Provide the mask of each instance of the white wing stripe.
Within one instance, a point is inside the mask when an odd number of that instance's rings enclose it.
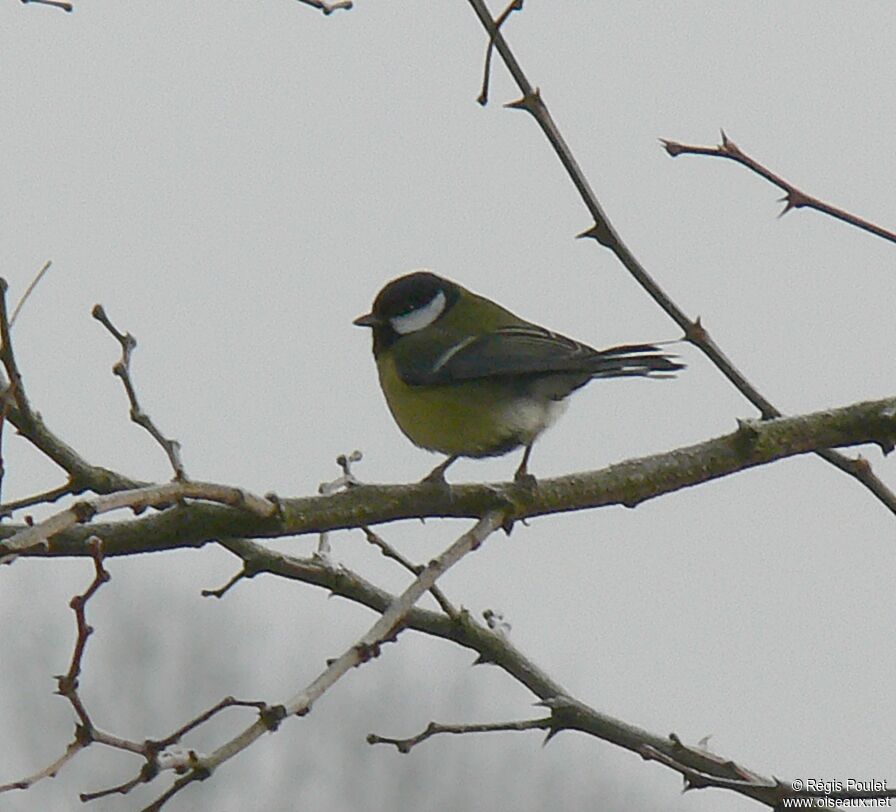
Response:
[[[469,336],[450,348],[439,357],[433,366],[431,371],[434,373],[439,371],[453,356],[470,344],[477,340],[478,336]]]

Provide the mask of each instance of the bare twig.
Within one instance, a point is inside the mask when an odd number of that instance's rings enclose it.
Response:
[[[431,737],[440,734],[462,734],[492,732],[519,731],[524,731],[536,729],[550,729],[555,723],[551,716],[537,719],[500,723],[462,724],[449,725],[432,722],[420,733],[410,738],[400,739],[384,737],[372,733],[367,736],[367,744],[393,744],[400,753],[405,754],[409,753],[413,747]]]
[[[729,159],[746,167],[783,191],[785,195],[781,200],[785,205],[779,216],[783,216],[791,210],[799,208],[810,208],[868,232],[883,239],[896,243],[896,233],[881,227],[865,219],[806,194],[750,156],[743,152],[734,142],[729,139],[723,130],[721,134],[721,144],[715,147],[688,145],[661,138],[661,144],[670,156],[675,157],[682,155],[701,155]]]
[[[0,793],[16,790],[24,790],[46,778],[54,778],[66,763],[87,745],[76,738],[67,745],[65,753],[58,759],[43,769],[25,778],[6,784],[0,785]]]
[[[121,359],[113,367],[113,374],[120,378],[125,389],[130,405],[130,419],[143,428],[153,437],[166,453],[174,471],[175,479],[181,480],[186,478],[180,454],[180,444],[177,440],[167,438],[161,433],[147,413],[140,407],[130,373],[131,354],[137,345],[136,339],[129,333],[121,333],[111,322],[101,305],[95,305],[92,312],[93,317],[105,326],[120,344],[122,351]]]
[[[52,261],[48,260],[42,268],[38,272],[25,291],[14,309],[9,321],[10,327],[12,327],[24,305],[36,287],[47,272],[51,268]]]
[[[378,548],[385,557],[395,561],[411,573],[418,575],[422,572],[423,566],[414,564],[391,546],[368,526],[362,526],[361,528],[369,542]],[[448,617],[456,618],[458,614],[457,610],[450,602],[439,587],[433,586],[430,591],[433,597]]]
[[[64,484],[30,496],[0,504],[0,517],[8,516],[16,511],[39,504],[51,504],[62,497],[73,493],[71,483]]]
[[[72,527],[89,522],[97,515],[121,509],[138,510],[153,506],[167,505],[182,499],[198,499],[222,504],[250,512],[259,517],[268,518],[276,512],[276,507],[273,503],[240,489],[222,485],[181,480],[127,491],[120,491],[78,502],[37,524],[27,526],[0,543],[0,553],[19,553],[37,547],[45,547],[50,538]]]
[[[164,770],[172,770],[178,773],[183,773],[195,768],[199,757],[193,750],[172,748],[188,733],[228,708],[235,707],[247,707],[256,709],[262,717],[272,710],[264,701],[239,700],[229,695],[163,739],[148,739],[141,743],[139,752],[146,760],[144,766],[133,778],[114,786],[88,793],[81,793],[79,797],[83,803],[116,794],[126,795],[141,783],[148,783]]]
[[[637,282],[684,332],[684,337],[701,350],[720,371],[760,412],[764,420],[780,417],[782,413],[766,399],[724,353],[711,337],[699,319],[691,320],[647,271],[623,241],[603,210],[585,175],[557,127],[538,89],[531,84],[497,26],[483,0],[468,0],[501,56],[522,94],[522,98],[506,106],[529,112],[537,122],[566,170],[594,221],[592,225],[578,236],[592,238],[612,251]],[[819,456],[853,477],[867,488],[892,512],[896,515],[896,496],[872,471],[870,465],[856,465],[856,461],[833,450],[819,451]]]
[[[4,395],[4,400],[9,403],[14,403],[20,413],[29,417],[33,414],[25,394],[22,379],[14,354],[11,339],[11,326],[8,314],[6,298],[8,287],[5,279],[0,279],[0,355],[8,380],[8,385]]]
[[[362,484],[351,471],[352,464],[361,461],[363,457],[362,451],[355,450],[348,455],[342,454],[337,457],[336,462],[342,471],[341,475],[333,480],[320,483],[317,492],[322,495],[331,495],[341,491],[345,491]],[[319,534],[319,539],[316,554],[321,560],[328,561],[330,552],[329,534],[326,530]]]
[[[208,597],[223,598],[226,593],[240,581],[251,576],[246,564],[243,569],[238,572],[220,587],[212,589],[203,589],[200,593],[202,597]]]
[[[73,12],[73,5],[68,2],[62,2],[62,0],[19,0],[24,4],[32,3],[45,5],[61,9],[66,12]]]
[[[300,0],[298,1],[321,11],[325,16],[329,15],[338,10],[349,10],[353,8],[353,4],[352,0],[338,0],[335,2],[326,2],[323,0]]]
[[[494,48],[494,36],[491,36],[488,43],[484,63],[484,71],[482,87],[480,94],[477,100],[480,105],[485,106],[488,102],[492,59]],[[513,0],[498,17],[494,23],[496,31],[499,31],[508,17],[515,11],[521,10],[523,6],[523,0]]]
[[[209,709],[179,728],[167,737],[152,742],[154,749],[161,750],[178,742],[188,733],[225,709],[232,707],[249,707],[254,708],[261,712],[270,709],[266,702],[254,700],[239,700],[229,695]]]

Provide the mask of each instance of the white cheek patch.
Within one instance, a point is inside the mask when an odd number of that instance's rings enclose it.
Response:
[[[401,315],[392,317],[389,321],[394,331],[402,335],[415,332],[425,328],[432,324],[444,311],[446,304],[446,298],[444,292],[440,290],[426,305]]]

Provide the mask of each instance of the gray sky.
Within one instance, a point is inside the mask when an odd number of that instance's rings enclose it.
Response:
[[[361,447],[360,478],[376,482],[415,481],[437,461],[399,435],[378,392],[367,333],[350,326],[385,281],[415,267],[430,267],[540,323],[595,345],[674,338],[680,333],[605,250],[574,238],[590,221],[541,133],[526,115],[500,108],[518,95],[496,61],[489,107],[477,106],[485,38],[467,3],[357,3],[353,11],[325,17],[292,0],[245,3],[116,3],[78,2],[74,13],[9,1],[0,8],[0,246],[13,300],[48,258],[55,264],[15,326],[16,349],[32,399],[51,426],[91,460],[147,480],[170,476],[162,453],[128,420],[124,395],[109,371],[119,349],[88,313],[96,301],[140,341],[133,367],[143,402],[162,429],[180,439],[190,476],[302,496],[336,474],[335,455]],[[774,403],[791,414],[895,394],[893,246],[809,211],[777,219],[779,192],[732,163],[664,155],[658,137],[713,144],[720,126],[744,149],[813,195],[892,227],[896,8],[891,3],[541,3],[532,0],[505,30],[623,238],[682,308],[701,318],[723,349]],[[751,768],[784,777],[893,779],[894,518],[858,485],[816,458],[765,467],[640,506],[541,519],[493,540],[444,579],[450,597],[472,610],[499,609],[512,621],[515,644],[583,701],[627,721],[693,742],[711,733],[710,748]],[[410,635],[376,662],[349,675],[305,720],[288,722],[171,808],[355,809],[361,801],[397,809],[640,808],[738,810],[752,805],[715,790],[681,796],[675,774],[597,741],[567,733],[542,750],[538,733],[431,741],[407,756],[363,743],[368,731],[403,737],[439,721],[489,721],[534,716],[529,695],[496,670],[469,668],[470,654]],[[109,562],[113,579],[90,608],[94,626],[82,684],[101,727],[137,738],[161,735],[226,694],[279,701],[299,689],[373,621],[369,613],[301,586],[256,578],[217,603],[198,596],[236,570],[230,556],[211,549]],[[601,381],[576,394],[564,419],[536,445],[530,468],[540,477],[591,468],[716,436],[756,413],[695,350],[681,349],[689,368],[675,382]],[[66,601],[91,578],[88,562],[21,562],[0,571],[0,610],[6,626],[0,707],[3,783],[40,768],[60,753],[71,732],[71,711],[50,693],[70,654],[73,623]],[[16,812],[74,807],[78,793],[127,779],[138,764],[115,754],[90,751],[52,781],[2,801]],[[4,498],[58,484],[54,469],[6,433]],[[462,522],[386,527],[384,534],[413,558],[424,562],[461,531]],[[335,557],[395,590],[404,582],[354,534],[334,535]],[[453,480],[508,479],[517,456],[454,466]],[[133,809],[162,790],[93,805],[93,810]],[[896,487],[896,461],[862,449],[891,487]],[[312,538],[281,544],[306,555]]]

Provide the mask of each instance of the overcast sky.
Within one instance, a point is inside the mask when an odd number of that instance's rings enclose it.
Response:
[[[464,2],[368,2],[326,17],[299,2],[77,2],[74,13],[9,0],[0,6],[0,268],[15,301],[46,259],[54,264],[15,325],[14,340],[30,396],[51,427],[92,461],[142,479],[171,476],[159,448],[129,420],[120,383],[109,373],[119,348],[89,314],[96,301],[140,342],[133,369],[144,405],[164,431],[180,439],[188,475],[290,496],[310,494],[336,473],[335,455],[360,447],[359,478],[373,482],[416,481],[437,459],[407,442],[391,421],[376,383],[368,333],[350,325],[387,280],[416,267],[430,267],[548,327],[595,345],[679,338],[679,331],[603,248],[572,237],[590,224],[576,192],[530,117],[500,107],[518,95],[496,59],[489,107],[476,105],[486,38]],[[891,3],[530,2],[505,27],[511,45],[551,110],[614,224],[657,280],[780,409],[795,414],[894,394],[894,246],[806,210],[777,219],[780,192],[730,162],[665,155],[657,138],[714,144],[721,126],[746,151],[814,195],[893,228],[896,6]],[[799,458],[658,499],[641,506],[546,518],[491,540],[444,579],[455,603],[505,613],[516,645],[583,702],[660,734],[674,731],[754,770],[784,778],[891,779],[893,764],[895,518],[861,487],[817,458]],[[682,795],[676,774],[604,743],[568,732],[543,749],[538,732],[432,740],[407,756],[363,743],[367,732],[409,737],[430,722],[496,721],[537,716],[528,692],[449,644],[407,635],[377,661],[348,675],[305,719],[290,721],[170,806],[175,809],[538,809],[742,810],[756,805],[717,790]],[[162,735],[227,694],[278,702],[299,690],[373,622],[370,612],[267,576],[243,583],[221,602],[198,596],[236,571],[232,557],[210,546],[205,550],[109,561],[112,580],[89,607],[94,626],[81,684],[99,726],[135,739]],[[6,630],[0,668],[0,784],[41,768],[62,752],[74,722],[51,677],[68,667],[74,624],[66,601],[90,582],[89,562],[21,561],[0,570],[0,617]],[[695,350],[680,349],[688,368],[676,381],[599,381],[576,394],[566,415],[535,447],[530,468],[538,477],[594,468],[724,434],[755,411]],[[78,794],[128,779],[139,763],[95,748],[69,764],[58,779],[1,800],[13,812],[76,807]],[[58,472],[6,431],[4,500],[58,484]],[[427,561],[467,526],[458,522],[408,522],[382,531],[414,560]],[[333,536],[334,557],[393,590],[407,581],[348,532]],[[454,481],[509,479],[516,457],[454,465]],[[147,794],[88,805],[101,811],[139,808],[164,788],[158,781]],[[865,448],[877,473],[896,489],[896,461]],[[305,556],[314,538],[279,544]],[[212,748],[222,729],[192,744]]]

